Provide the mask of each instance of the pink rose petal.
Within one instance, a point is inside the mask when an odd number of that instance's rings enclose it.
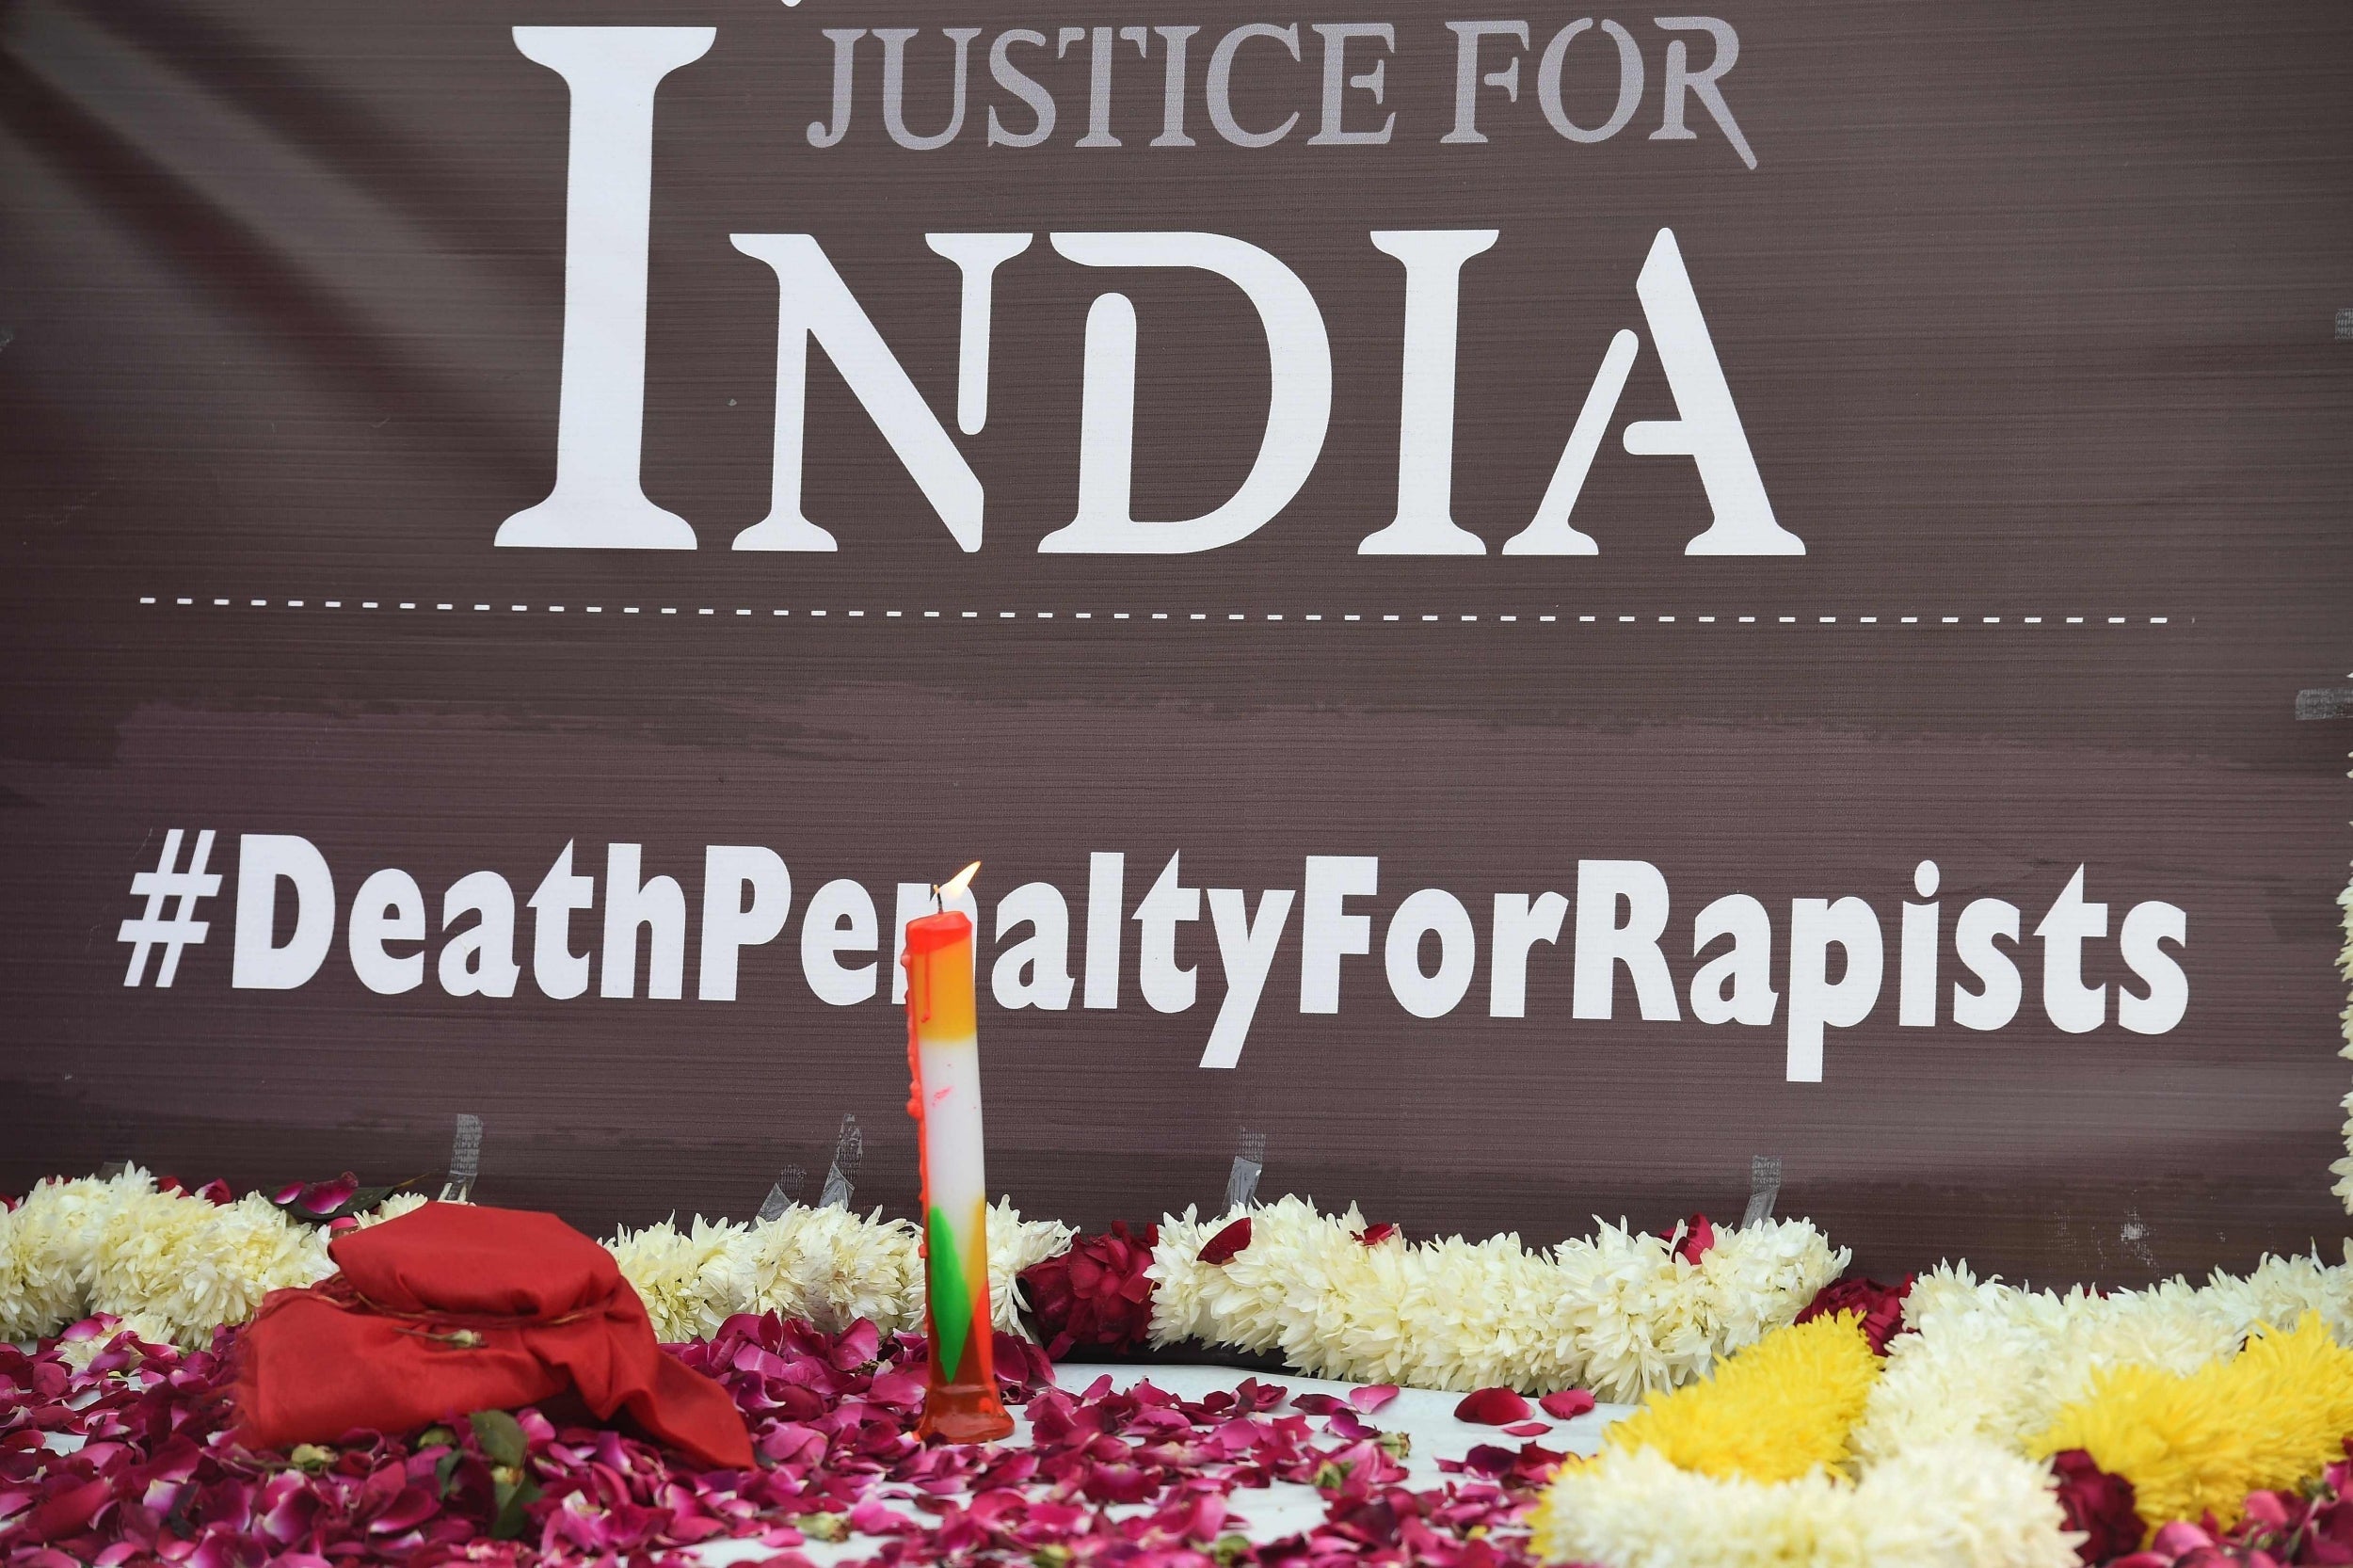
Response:
[[[346,1171],[333,1180],[317,1183],[303,1189],[296,1205],[310,1214],[323,1217],[333,1213],[350,1200],[359,1188],[355,1173]]]
[[[1401,1390],[1397,1385],[1385,1384],[1360,1387],[1353,1390],[1347,1398],[1361,1412],[1369,1415],[1378,1411],[1396,1398]]]
[[[1587,1390],[1573,1388],[1544,1395],[1537,1402],[1546,1414],[1563,1420],[1573,1419],[1594,1410],[1596,1402],[1593,1395]]]

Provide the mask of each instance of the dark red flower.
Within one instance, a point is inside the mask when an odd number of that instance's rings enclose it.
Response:
[[[1589,1391],[1573,1388],[1546,1394],[1538,1400],[1539,1406],[1549,1416],[1563,1420],[1572,1419],[1594,1410],[1596,1402],[1594,1396]]]
[[[2054,1457],[2053,1467],[2058,1478],[2057,1493],[2068,1528],[2086,1532],[2087,1538],[2077,1550],[2086,1563],[2101,1563],[2139,1549],[2146,1529],[2136,1510],[2135,1488],[2129,1480],[2102,1471],[2086,1449],[2064,1450]]]
[[[1131,1233],[1122,1221],[1109,1234],[1079,1238],[1066,1252],[1023,1271],[1019,1276],[1035,1322],[1047,1341],[1048,1356],[1060,1358],[1078,1346],[1129,1352],[1144,1345],[1150,1323],[1153,1283],[1145,1274],[1158,1239],[1157,1225],[1145,1224],[1140,1233]]]
[[[1399,1226],[1392,1223],[1383,1223],[1370,1225],[1355,1235],[1355,1240],[1369,1247],[1380,1244],[1399,1233]]]
[[[1891,1287],[1867,1278],[1851,1276],[1826,1285],[1794,1320],[1801,1323],[1823,1317],[1849,1311],[1860,1315],[1861,1328],[1875,1353],[1884,1354],[1888,1341],[1902,1330],[1903,1303],[1913,1285],[1914,1276],[1907,1274],[1900,1284]]]
[[[234,1202],[236,1194],[224,1179],[216,1178],[195,1191],[194,1195],[204,1199],[216,1206],[225,1207]]]
[[[1203,1246],[1197,1255],[1199,1261],[1222,1266],[1249,1245],[1252,1238],[1252,1222],[1247,1215],[1232,1222],[1216,1233]]]
[[[1455,1408],[1454,1415],[1458,1420],[1487,1425],[1505,1426],[1528,1420],[1532,1411],[1525,1398],[1508,1387],[1491,1386],[1477,1390],[1464,1398]]]

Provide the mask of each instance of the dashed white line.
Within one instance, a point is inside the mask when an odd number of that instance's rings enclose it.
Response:
[[[1170,612],[1149,612],[1148,617],[1159,622],[1177,618],[1199,622],[1244,623],[1257,619],[1277,624],[1292,618],[1320,623],[1334,618],[1346,624],[1367,620],[1362,613],[1340,613],[1337,617],[1321,613],[1189,612],[1179,616]],[[1783,625],[1796,625],[1808,618],[1789,614],[1768,617],[1752,615],[1723,617],[1714,615],[1694,616],[1618,614],[1614,617],[1584,613],[1574,617],[1583,625],[1613,618],[1618,625],[1632,625],[1647,620],[1672,626],[1687,619],[1706,626],[1729,617],[1747,626],[1769,618]],[[1851,616],[1854,625],[1878,626],[1887,619],[1903,626],[1915,626],[1927,619],[1953,627],[1971,619],[1985,626],[2019,625],[2039,627],[2055,618],[2039,615],[2009,617],[1998,615],[1883,617],[1878,614]],[[1567,618],[1559,615],[1481,614],[1459,613],[1383,613],[1376,618],[1385,623],[1415,621],[1431,625],[1450,619],[1467,625],[1485,619],[1514,624],[1527,617],[1547,625]],[[1041,621],[1064,616],[1076,620],[1098,619],[1098,612],[1002,609],[994,613],[1000,620],[1017,620],[1027,614]],[[2063,617],[2065,625],[2075,626],[2100,621],[2114,627],[2134,624],[2137,617],[2116,614],[2100,617],[2076,615]],[[289,599],[282,601],[285,608],[299,609],[312,606],[340,611],[345,600]],[[1819,615],[1810,617],[1814,624],[1832,627],[1842,623],[1839,615]],[[2137,617],[2154,628],[2173,624],[2170,616]],[[884,618],[901,619],[919,613],[892,609],[879,612]],[[139,595],[136,601],[145,607],[166,602],[159,595]],[[169,602],[189,607],[204,601],[193,596],[177,596]],[[227,597],[215,597],[208,601],[215,607],[231,607],[238,601]],[[269,608],[274,601],[264,597],[244,601],[251,608]],[[550,615],[568,612],[565,604],[547,604],[536,608]],[[1139,618],[1135,613],[1107,612],[1109,619],[1123,621]],[[801,613],[812,618],[824,618],[834,612],[824,609],[805,609]],[[967,610],[954,613],[960,619],[981,619],[986,612]],[[767,613],[773,617],[790,617],[794,612],[789,607],[774,607]],[[863,618],[869,614],[863,608],[840,611],[845,618]],[[536,608],[528,603],[511,603],[509,613],[527,614]],[[919,612],[922,619],[941,619],[947,614],[936,609]],[[452,611],[460,607],[452,601],[434,601],[436,611]],[[473,602],[470,608],[480,614],[495,609],[491,602]],[[382,600],[356,601],[364,611],[381,608]],[[731,612],[736,616],[753,616],[759,611],[740,606]],[[603,614],[602,604],[578,607],[585,614]],[[403,600],[396,607],[404,611],[419,609],[419,602]],[[680,613],[679,607],[664,606],[657,613],[670,616]],[[716,616],[715,607],[696,607],[695,615]],[[622,606],[619,614],[640,615],[639,606]]]

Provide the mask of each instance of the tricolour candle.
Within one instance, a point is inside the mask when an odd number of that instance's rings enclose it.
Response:
[[[986,1232],[987,1201],[973,976],[973,929],[963,912],[947,911],[910,920],[905,933],[910,1065],[913,1080],[909,1112],[917,1119],[920,1152],[930,1367],[920,1431],[954,1441],[978,1441],[1009,1435],[1014,1426],[998,1395],[994,1372]]]

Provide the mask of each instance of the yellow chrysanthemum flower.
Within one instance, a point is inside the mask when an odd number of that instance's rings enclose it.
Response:
[[[2090,1395],[2062,1409],[2052,1426],[2028,1446],[2035,1457],[2084,1448],[2102,1468],[2134,1483],[2138,1512],[2152,1529],[2169,1521],[2214,1515],[2226,1528],[2236,1521],[2249,1492],[2293,1488],[2315,1477],[2343,1452],[2344,1436],[2353,1432],[2353,1353],[2335,1343],[2318,1314],[2307,1313],[2291,1333],[2258,1327],[2241,1353],[2182,1375],[2141,1366],[2117,1367],[2094,1375]]]
[[[1879,1374],[1880,1362],[1860,1331],[1857,1314],[1843,1313],[1776,1330],[1744,1351],[1719,1362],[1711,1379],[1672,1392],[1651,1394],[1641,1411],[1609,1430],[1609,1442],[1620,1450],[1655,1449],[1680,1469],[1721,1478],[1739,1477],[1765,1481],[1791,1480],[1817,1469],[1838,1471],[1847,1460],[1849,1434]]]

